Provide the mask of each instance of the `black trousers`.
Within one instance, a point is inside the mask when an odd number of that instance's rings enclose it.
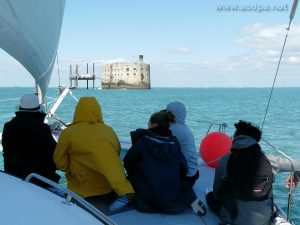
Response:
[[[117,199],[118,195],[114,192],[110,192],[110,193],[102,195],[93,196],[85,198],[86,202],[87,201],[102,212],[107,215],[110,215],[110,213],[108,209],[109,204],[110,205]]]
[[[199,178],[199,172],[198,170],[195,174],[195,175],[189,177],[187,176],[183,179],[191,186],[193,186],[198,178]]]
[[[221,209],[223,205],[215,198],[213,192],[209,192],[206,196],[206,200],[207,204],[211,210],[213,212],[218,215],[219,215]]]

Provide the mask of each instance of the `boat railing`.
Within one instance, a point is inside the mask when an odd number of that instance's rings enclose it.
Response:
[[[262,139],[265,143],[269,145],[272,149],[273,150],[284,157],[285,158],[290,162],[291,172],[289,190],[288,197],[288,201],[287,214],[286,212],[287,217],[287,221],[290,222],[290,216],[292,204],[292,196],[294,188],[293,185],[293,181],[295,173],[294,165],[293,163],[293,159],[280,150],[278,149],[266,140],[264,139]]]
[[[64,198],[64,199],[63,203],[67,205],[71,205],[71,203],[77,204],[82,208],[95,217],[101,222],[106,225],[116,225],[116,223],[114,222],[104,214],[89,203],[83,199],[78,195],[68,189],[63,187],[57,183],[54,182],[40,175],[35,173],[31,173],[25,178],[24,182],[29,182],[34,178],[45,183],[54,188],[54,190],[48,189],[50,191]]]
[[[209,134],[211,129],[213,126],[217,126],[219,127],[218,131],[222,133],[226,133],[225,130],[226,132],[226,128],[228,128],[228,127],[227,123],[223,122],[224,123],[217,123],[209,121],[198,121],[196,122],[207,123],[209,124],[209,126],[207,130],[206,135],[208,135]]]

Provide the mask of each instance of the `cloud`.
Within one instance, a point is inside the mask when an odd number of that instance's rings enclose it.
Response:
[[[192,51],[188,48],[183,47],[181,48],[177,48],[169,49],[168,52],[178,54],[190,54],[191,52]]]
[[[286,28],[288,27],[285,25],[279,25],[269,26],[262,24],[258,23],[253,25],[245,27],[238,38],[236,38],[235,43],[242,47],[246,47],[249,51],[253,51],[256,53],[256,57],[260,60],[262,60],[265,62],[272,62],[278,61],[287,31]],[[283,63],[294,64],[299,63],[300,59],[300,47],[299,43],[300,37],[300,24],[296,25],[292,25],[292,26],[289,32],[283,56]]]
[[[286,33],[286,25],[277,25],[271,26],[258,23],[245,27],[233,41],[234,47],[238,47],[241,51],[237,54],[230,55],[214,60],[192,61],[181,63],[164,62],[151,63],[151,74],[153,86],[165,86],[170,87],[175,86],[188,87],[259,87],[270,87],[273,81],[277,65]],[[300,25],[293,25],[288,37],[276,85],[284,87],[293,86],[299,86],[300,82],[294,82],[299,80],[298,75],[300,59],[300,45],[298,40],[300,40]],[[170,49],[168,52],[186,54],[192,51],[186,48]]]
[[[152,71],[157,74],[152,75],[154,85],[163,86],[169,86],[212,87],[270,87],[273,81],[277,65],[286,33],[286,25],[269,26],[261,24],[254,24],[243,29],[233,42],[234,45],[240,49],[239,54],[234,54],[217,60],[203,61],[197,61],[185,63],[160,63],[152,65]],[[281,87],[299,87],[300,83],[299,75],[300,63],[300,25],[293,25],[289,33],[284,52],[278,77],[276,82],[276,86]],[[158,73],[159,77],[155,77]]]
[[[121,58],[116,58],[114,59],[101,59],[85,60],[76,59],[70,60],[65,60],[61,61],[62,63],[67,64],[75,64],[82,65],[88,63],[93,63],[93,62],[98,64],[102,64],[117,63],[125,63],[129,62],[128,60]]]
[[[300,64],[300,57],[290,56],[292,57],[288,57],[288,61],[293,64]]]
[[[101,59],[103,60],[97,60],[95,61],[101,64],[105,64],[116,63],[128,63],[129,61],[125,59],[121,58],[117,58],[115,59],[111,59],[107,60]]]

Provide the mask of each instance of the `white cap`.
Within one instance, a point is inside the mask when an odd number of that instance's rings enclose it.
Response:
[[[35,112],[39,112],[42,111],[42,108],[39,102],[38,96],[34,94],[26,94],[22,96],[20,100],[19,111]]]

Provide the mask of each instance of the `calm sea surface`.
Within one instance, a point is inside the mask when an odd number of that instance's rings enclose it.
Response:
[[[197,146],[199,146],[202,139],[206,134],[210,122],[219,123],[225,122],[229,125],[225,132],[230,136],[234,133],[233,124],[240,119],[251,121],[261,126],[263,120],[270,91],[270,89],[264,88],[154,88],[151,90],[94,90],[78,89],[72,90],[73,94],[78,98],[82,96],[95,96],[100,103],[105,123],[111,126],[116,132],[120,140],[125,141],[130,141],[129,132],[138,128],[146,128],[151,113],[165,108],[168,102],[173,101],[180,101],[184,102],[188,110],[186,122],[193,132],[195,136]],[[263,137],[273,145],[295,159],[300,160],[300,103],[299,99],[300,95],[300,88],[278,88],[274,90],[269,110],[263,130]],[[34,88],[0,88],[0,132],[2,132],[3,124],[14,116],[14,112],[19,101],[19,97],[24,94],[32,92]],[[289,174],[286,173],[276,176],[275,193],[276,197],[275,201],[285,210],[287,206],[287,190],[284,189],[284,179]],[[57,112],[58,117],[65,122],[71,122],[72,120],[76,102],[72,97],[67,96]],[[295,224],[300,224],[300,184],[298,188],[294,193],[294,204],[292,209],[292,213]],[[49,103],[58,97],[58,90],[53,88],[48,90],[47,97]],[[268,152],[273,151],[268,146],[262,144],[264,150]],[[2,157],[0,160],[0,168],[3,169]],[[213,131],[218,130],[218,126],[212,126]]]

